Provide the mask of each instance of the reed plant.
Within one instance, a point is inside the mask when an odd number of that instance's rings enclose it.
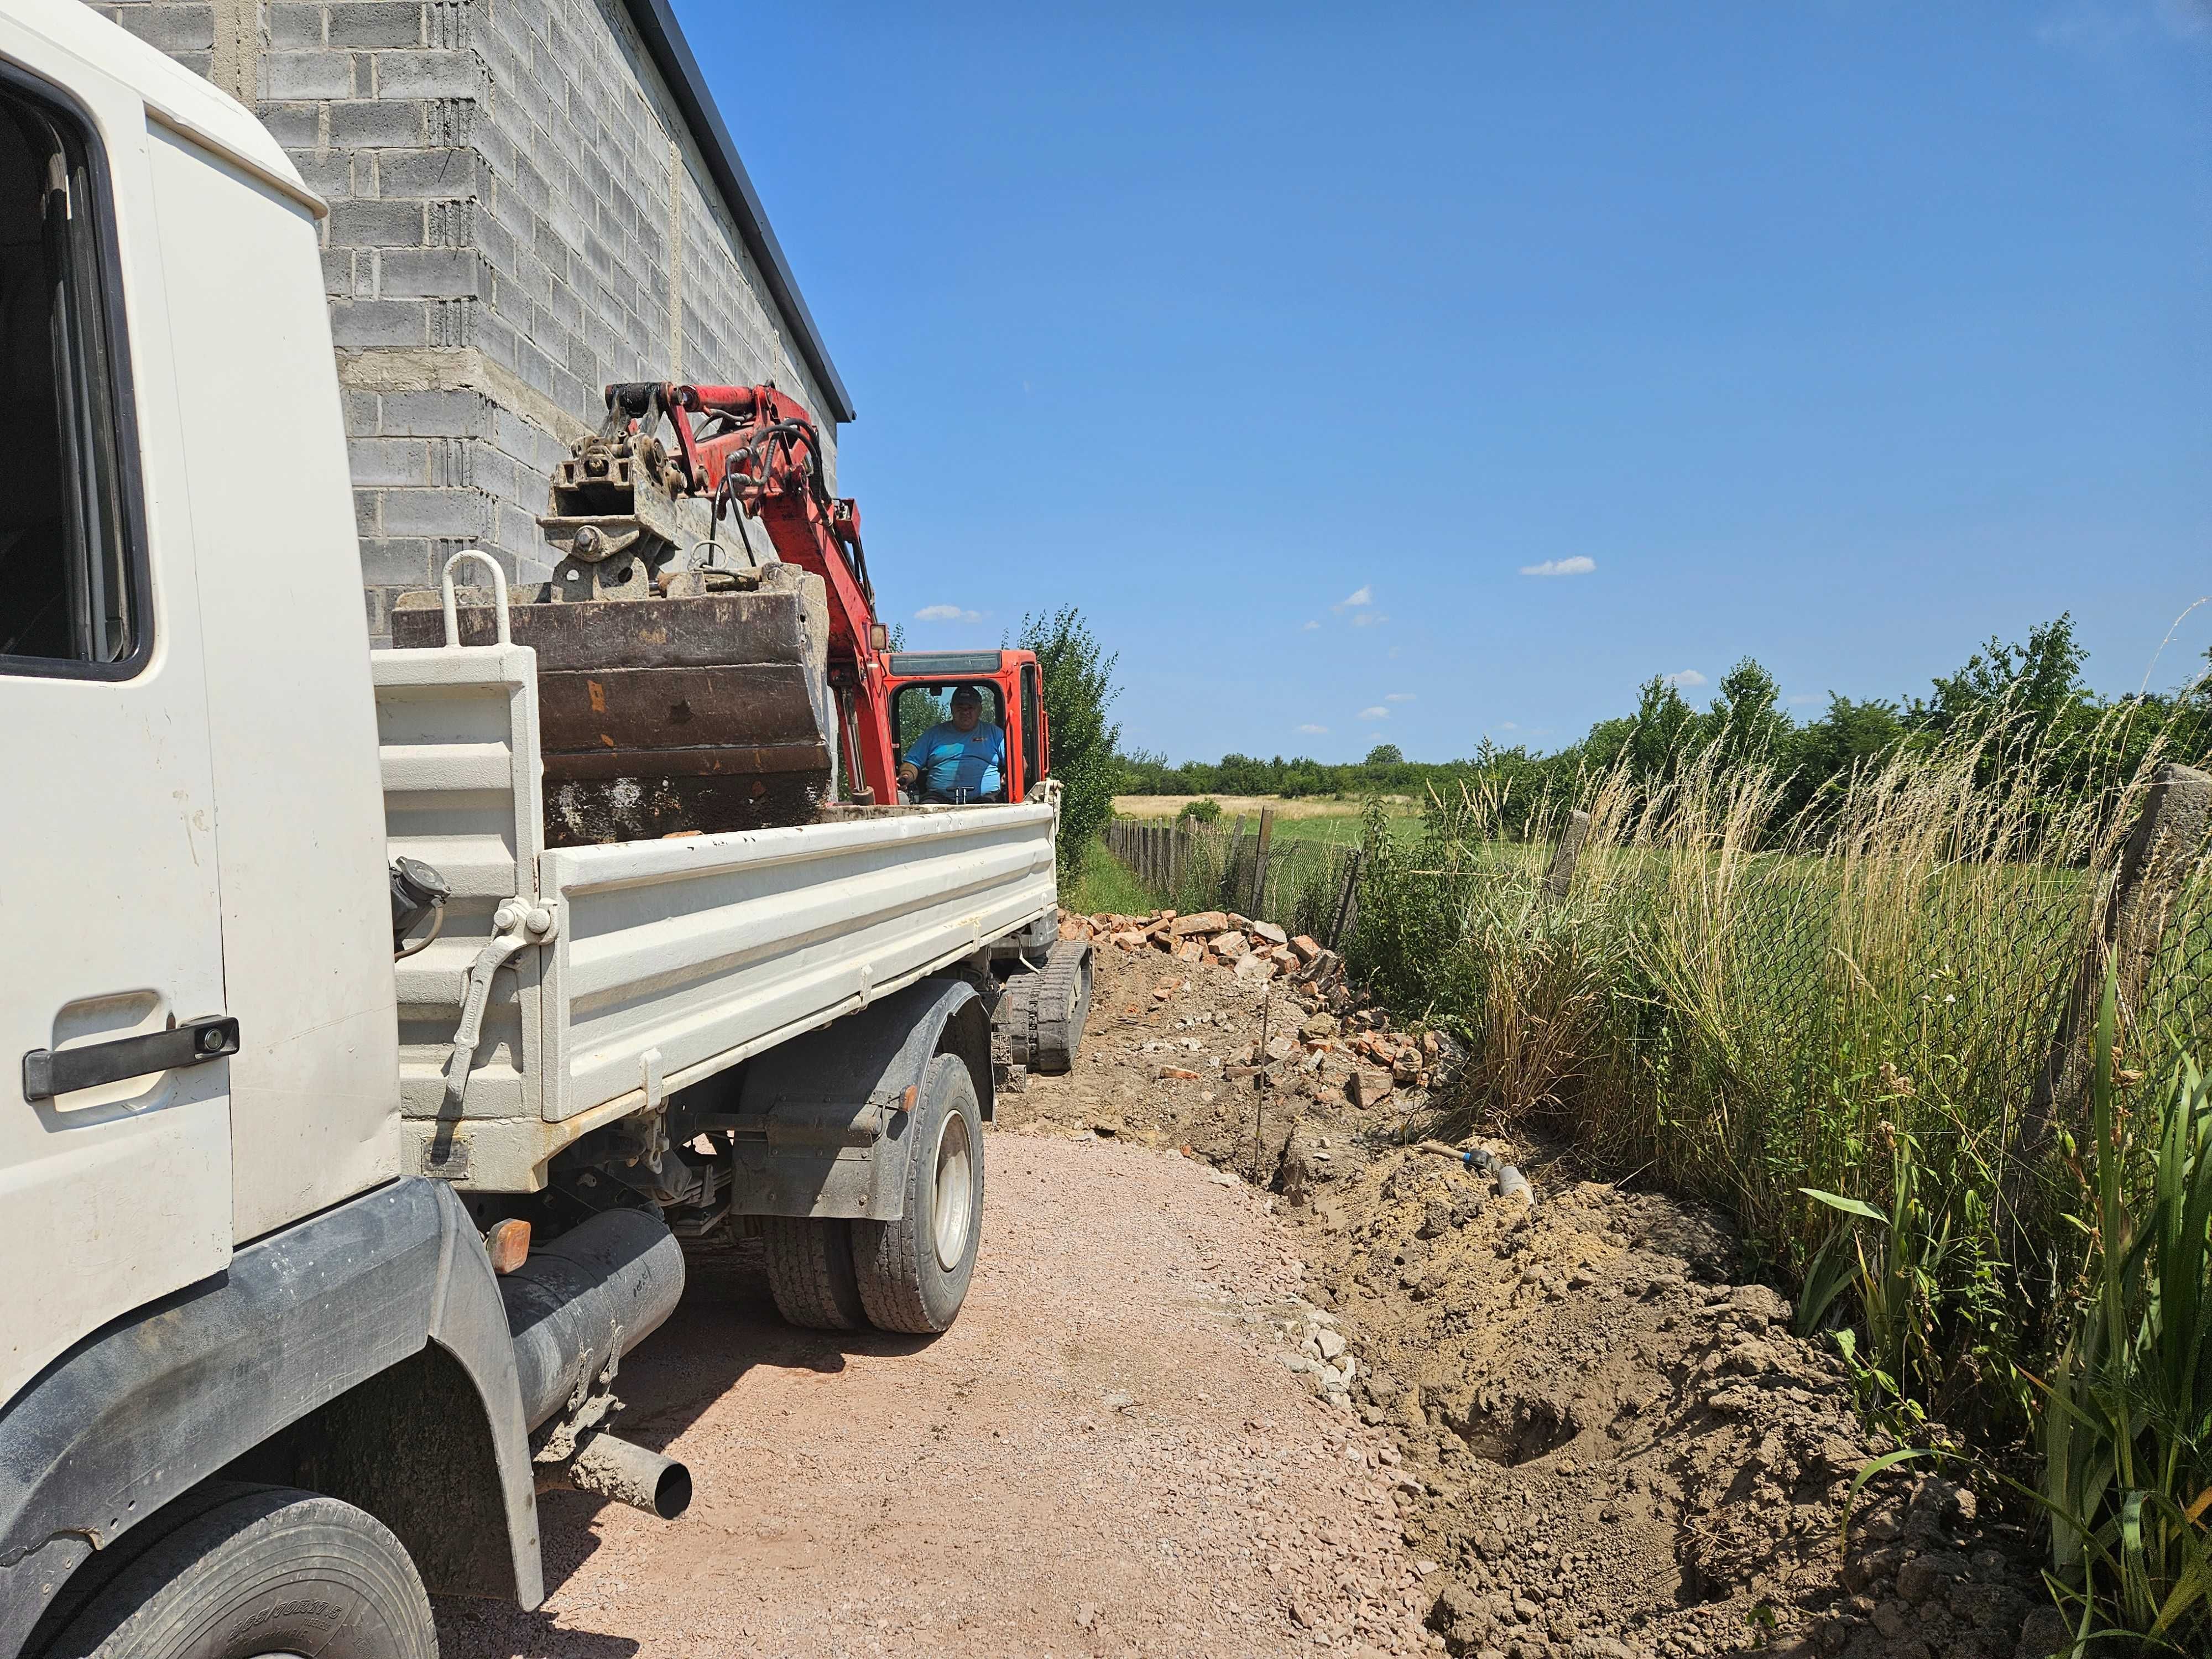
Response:
[[[2075,1313],[2040,1392],[2043,1474],[2036,1495],[2051,1518],[2051,1583],[2075,1626],[2075,1651],[2116,1632],[2134,1634],[2177,1654],[2212,1652],[2212,1094],[2192,1058],[2185,1055],[2169,1094],[2125,1099],[2114,1056],[2118,1020],[2115,988],[2108,979],[2098,1029],[2087,1148],[2072,1148],[2081,1182],[2078,1220],[2087,1238],[2087,1260]]]

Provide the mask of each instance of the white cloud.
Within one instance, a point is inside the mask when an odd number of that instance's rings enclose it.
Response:
[[[1332,609],[1340,613],[1371,605],[1373,602],[1371,585],[1363,585],[1346,598],[1333,605]]]
[[[1595,561],[1587,556],[1577,556],[1560,560],[1547,560],[1539,563],[1520,568],[1520,574],[1525,576],[1540,577],[1563,577],[1589,574],[1595,569]]]
[[[1296,729],[1298,733],[1304,735],[1326,735],[1328,731],[1328,727],[1316,724],[1308,723],[1299,725]]]
[[[1510,721],[1500,723],[1499,731],[1505,732],[1515,732],[1520,729],[1516,724]]]
[[[1687,669],[1662,677],[1667,684],[1680,688],[1693,688],[1702,686],[1708,683],[1705,676],[1693,669]]]
[[[1787,699],[1788,703],[1793,706],[1802,706],[1815,704],[1822,701],[1818,696],[1811,694],[1798,694],[1790,696]]]
[[[1415,694],[1405,693],[1391,693],[1385,696],[1383,699],[1384,702],[1391,704],[1409,703],[1417,700]]]
[[[1302,624],[1301,631],[1316,631],[1322,626],[1317,620],[1310,620]]]
[[[1358,717],[1364,720],[1376,720],[1389,718],[1390,709],[1378,705],[1367,708],[1360,711]]]
[[[1352,616],[1351,621],[1353,627],[1364,628],[1387,623],[1390,618],[1385,614],[1370,611],[1364,611]]]
[[[927,605],[915,613],[915,620],[924,623],[957,622],[971,623],[981,620],[981,613],[949,604]]]

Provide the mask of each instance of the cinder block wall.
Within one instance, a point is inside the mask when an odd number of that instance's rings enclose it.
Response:
[[[250,104],[331,207],[323,263],[345,402],[370,633],[382,642],[393,596],[430,581],[449,552],[470,544],[496,551],[517,580],[544,580],[550,569],[533,518],[544,508],[551,469],[574,438],[599,423],[605,382],[662,378],[738,384],[772,380],[805,401],[836,448],[827,400],[809,373],[676,104],[619,0],[88,0],[98,10]]]

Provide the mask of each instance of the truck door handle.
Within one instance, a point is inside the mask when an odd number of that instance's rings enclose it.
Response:
[[[22,1058],[22,1087],[27,1102],[50,1099],[60,1094],[165,1071],[200,1065],[239,1052],[239,1023],[231,1017],[207,1017],[184,1023],[172,1029],[58,1051],[44,1048],[27,1052]]]

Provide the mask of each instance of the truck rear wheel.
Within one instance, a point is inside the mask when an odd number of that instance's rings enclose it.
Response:
[[[205,1510],[155,1542],[96,1594],[44,1659],[250,1659],[250,1656],[314,1655],[319,1659],[436,1659],[438,1644],[429,1605],[414,1565],[392,1534],[368,1513],[337,1500],[289,1488],[251,1489]]]
[[[970,1280],[980,1237],[984,1181],[981,1115],[973,1081],[965,1062],[955,1054],[939,1054],[929,1062],[915,1109],[903,1212],[896,1222],[852,1222],[853,1250],[861,1299],[870,1322],[884,1331],[925,1334],[947,1330],[957,1315]]]
[[[806,1328],[848,1331],[866,1328],[869,1319],[857,1283],[851,1224],[842,1218],[763,1217],[767,1264],[771,1293],[780,1313],[787,1322]]]

